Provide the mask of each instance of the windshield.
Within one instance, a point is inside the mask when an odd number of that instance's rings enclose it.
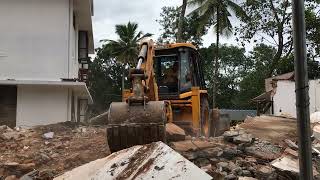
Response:
[[[159,91],[159,93],[174,93],[178,92],[178,82],[179,64],[177,55],[173,54],[174,55],[168,55],[156,56],[156,68],[155,68],[157,80]]]

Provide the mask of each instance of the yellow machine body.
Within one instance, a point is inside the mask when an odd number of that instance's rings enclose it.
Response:
[[[130,74],[132,89],[124,89],[122,92],[122,102],[115,102],[110,105],[109,111],[107,135],[109,146],[112,152],[118,150],[137,144],[144,144],[160,140],[165,142],[165,124],[171,122],[183,128],[186,132],[195,136],[210,136],[210,128],[209,108],[207,92],[204,87],[204,83],[200,60],[197,50],[191,43],[179,43],[156,46],[150,40],[142,43],[137,68],[131,70]],[[172,74],[176,75],[176,78],[172,78]]]

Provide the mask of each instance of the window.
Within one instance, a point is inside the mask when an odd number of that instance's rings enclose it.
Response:
[[[88,57],[88,43],[87,32],[85,31],[79,31],[78,47],[79,49],[78,54],[79,60],[83,59]]]
[[[155,71],[158,85],[159,89],[159,93],[163,94],[170,93],[174,93],[178,92],[178,82],[179,64],[177,55],[173,54],[174,55],[167,55],[157,56],[156,59],[156,66]]]
[[[189,51],[183,48],[181,48],[180,50],[179,48],[181,61],[180,66],[180,70],[181,68],[180,75],[180,92],[185,92],[190,90],[192,86],[192,71],[190,70],[194,69],[192,67],[192,60]]]

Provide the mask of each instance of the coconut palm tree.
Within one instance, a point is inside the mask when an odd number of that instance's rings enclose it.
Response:
[[[218,78],[219,64],[219,47],[220,35],[229,36],[232,32],[233,27],[230,20],[233,14],[242,20],[246,20],[247,18],[246,14],[242,8],[232,0],[189,0],[188,3],[191,7],[196,7],[192,13],[197,13],[200,15],[201,23],[202,27],[206,26],[213,21],[213,27],[216,34],[216,47],[214,51],[213,50],[214,56],[213,64],[212,97],[213,108],[215,108],[216,104],[217,82]]]
[[[129,22],[126,24],[119,24],[115,26],[116,32],[118,36],[118,40],[114,40],[106,39],[100,41],[108,43],[106,44],[109,48],[111,56],[113,56],[119,62],[132,65],[136,63],[137,57],[139,53],[139,41],[140,41],[144,38],[152,36],[153,35],[149,33],[143,34],[143,32],[142,31],[138,31],[138,24],[136,23]]]

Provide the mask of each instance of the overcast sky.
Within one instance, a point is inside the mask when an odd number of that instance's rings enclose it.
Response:
[[[94,7],[95,13],[93,19],[93,27],[95,43],[95,47],[98,47],[100,45],[99,40],[104,39],[117,39],[115,32],[115,24],[125,24],[129,21],[138,23],[139,27],[139,30],[150,33],[154,34],[153,39],[156,40],[160,33],[160,25],[156,21],[156,19],[159,19],[162,7],[167,6],[177,6],[182,4],[182,0],[94,0]],[[205,47],[209,46],[213,42],[215,42],[215,37],[212,31],[209,31],[208,34],[203,37],[203,42]],[[235,44],[233,36],[227,39],[222,37],[221,43]]]

